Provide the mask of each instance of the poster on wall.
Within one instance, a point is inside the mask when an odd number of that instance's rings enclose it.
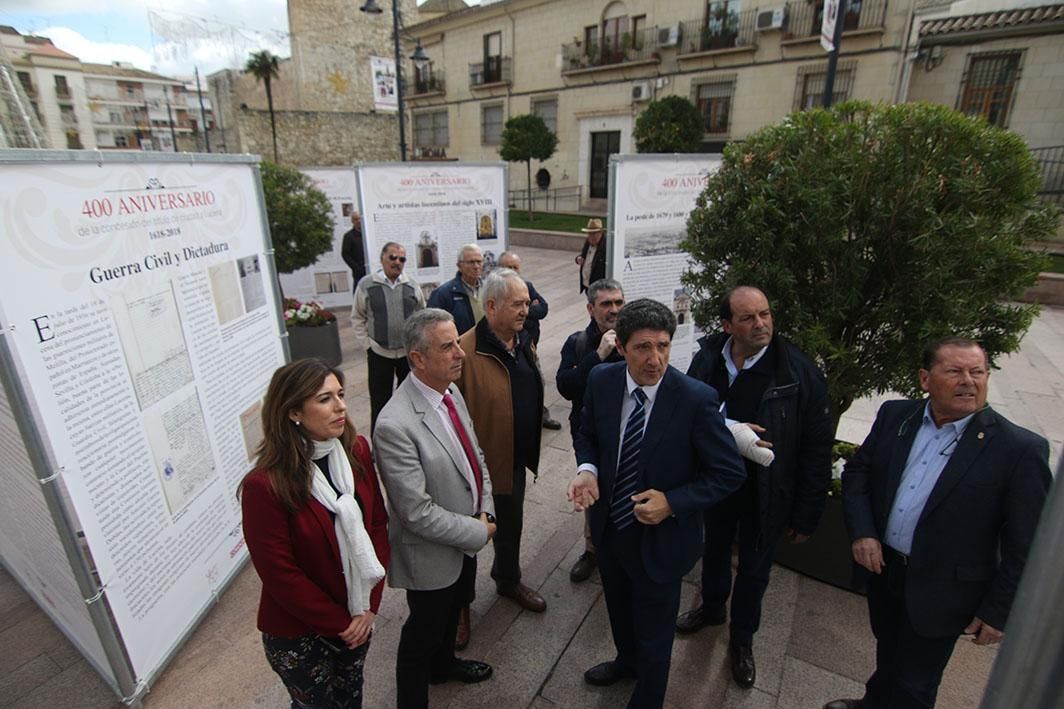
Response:
[[[384,57],[370,56],[370,67],[375,109],[379,111],[397,112],[398,108],[398,97],[396,91],[396,68],[394,59]]]
[[[87,565],[99,584],[137,682],[149,680],[246,559],[236,491],[261,436],[257,413],[271,374],[284,360],[277,294],[254,158],[239,156],[138,156],[126,153],[83,155],[73,152],[7,151],[0,153],[0,219],[5,237],[0,249],[0,319],[13,363],[56,472],[53,481],[66,505]]]
[[[436,286],[455,277],[458,250],[464,245],[475,242],[484,251],[485,273],[489,272],[508,243],[507,187],[505,163],[426,163],[413,162],[360,166],[357,171],[367,253],[374,255],[389,241],[403,245],[407,255],[405,271],[419,283],[427,299]],[[371,256],[370,269],[380,268]]]
[[[317,301],[328,308],[351,307],[353,290],[358,278],[366,273],[356,275],[343,259],[342,250],[344,237],[353,227],[355,220],[361,221],[357,204],[357,180],[354,167],[302,168],[302,170],[327,197],[332,209],[333,225],[333,244],[331,249],[319,257],[314,264],[289,274],[280,274],[280,282],[284,296],[304,302],[310,300]]]
[[[671,363],[684,372],[697,348],[698,332],[693,320],[691,296],[680,280],[681,274],[692,267],[690,256],[679,247],[687,232],[687,219],[710,176],[720,168],[720,154],[693,154],[689,155],[611,155],[607,273],[622,283],[627,301],[643,298],[651,298],[669,306],[677,317],[678,327],[673,339]]]

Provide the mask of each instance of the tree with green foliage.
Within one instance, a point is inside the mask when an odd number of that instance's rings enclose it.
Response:
[[[948,335],[969,336],[982,342],[991,357],[1016,350],[1038,307],[1008,302],[1034,282],[1047,259],[1029,248],[1032,242],[1046,239],[1056,230],[1057,212],[1039,201],[1040,172],[1022,138],[941,106],[925,104],[882,106],[852,101],[831,108],[799,112],[726,148],[721,170],[711,177],[690,218],[685,246],[699,267],[683,275],[694,296],[696,320],[705,325],[716,322],[715,305],[726,289],[743,283],[762,287],[773,304],[777,328],[820,364],[826,374],[836,422],[857,397],[891,391],[919,394],[915,376],[925,341]]]
[[[274,162],[278,161],[277,133],[272,95],[272,80],[279,77],[279,58],[266,49],[251,54],[245,66],[245,71],[255,76],[257,81],[261,81],[264,85],[270,119],[273,147],[273,154]]]
[[[261,176],[269,228],[274,250],[274,257],[278,273],[290,273],[311,265],[333,246],[334,224],[331,205],[325,194],[317,188],[308,176],[296,169],[263,160],[261,164]]]
[[[529,221],[533,221],[531,162],[534,158],[541,161],[549,159],[554,153],[558,142],[557,137],[547,126],[542,117],[532,114],[524,114],[511,117],[505,124],[501,137],[500,156],[508,162],[526,162],[527,172],[528,214]]]
[[[699,151],[704,132],[702,116],[688,98],[677,96],[668,96],[658,100],[652,101],[636,119],[633,135],[638,153],[693,153]]]

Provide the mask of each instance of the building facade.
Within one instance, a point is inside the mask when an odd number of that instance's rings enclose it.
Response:
[[[197,140],[199,109],[193,114],[191,109],[197,97],[188,91],[183,81],[138,69],[126,63],[101,64],[82,62],[77,57],[56,48],[49,38],[22,34],[10,27],[1,26],[0,36],[5,56],[14,70],[22,92],[43,129],[48,149],[70,149],[192,151],[201,150],[202,139]]]
[[[407,89],[415,159],[497,160],[502,127],[509,116],[538,113],[560,138],[555,156],[544,162],[552,188],[577,189],[583,200],[607,198],[609,154],[634,151],[632,132],[637,115],[649,101],[668,95],[686,96],[698,107],[704,121],[704,151],[715,152],[794,111],[821,105],[828,58],[820,43],[822,0],[783,0],[761,4],[728,0],[502,0],[425,20],[409,28],[432,59],[426,70],[414,72]],[[921,21],[951,14],[951,4],[911,0],[849,0],[844,13],[840,58],[833,90],[833,100],[859,99],[888,103],[919,99],[955,105],[958,84],[930,86],[916,69],[922,45]],[[1064,123],[1057,114],[1055,128],[1020,119],[1026,109],[1014,115],[1035,143],[1064,143]],[[510,190],[524,189],[526,172],[519,166],[511,171]],[[1044,61],[1062,45],[1059,36],[1035,42],[1045,44]],[[1012,43],[1033,42],[1012,37]]]
[[[280,60],[278,77],[271,83],[277,133],[279,161],[297,165],[349,165],[357,161],[387,161],[399,158],[399,137],[396,112],[379,109],[374,93],[377,88],[371,69],[371,57],[394,57],[391,1],[381,1],[382,14],[360,12],[361,0],[288,0],[288,13],[292,57]],[[250,152],[272,157],[272,141],[265,86],[252,75],[239,70],[223,70],[208,77],[216,122],[224,136],[225,149],[230,152]],[[415,0],[398,0],[401,17],[414,21],[418,16]]]

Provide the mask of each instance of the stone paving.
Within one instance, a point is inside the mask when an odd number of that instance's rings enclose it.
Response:
[[[523,550],[525,582],[539,590],[549,603],[545,614],[530,614],[495,594],[489,575],[491,547],[480,554],[472,643],[462,655],[493,663],[494,679],[475,686],[442,685],[431,690],[434,707],[605,708],[623,706],[632,685],[593,689],[581,680],[585,668],[612,657],[613,649],[598,575],[585,584],[571,584],[567,572],[582,550],[582,520],[565,501],[564,490],[574,468],[568,427],[558,432],[545,431],[539,481],[528,487]],[[754,641],[759,674],[754,689],[742,691],[731,682],[727,664],[727,631],[714,627],[676,640],[667,703],[673,709],[702,707],[816,709],[832,698],[859,696],[874,659],[864,598],[776,566],[765,601],[762,628]],[[288,697],[265,661],[254,622],[260,582],[249,564],[238,576],[153,685],[143,704],[150,709],[197,707],[286,707]],[[120,707],[106,686],[5,571],[0,571],[0,707]],[[991,379],[990,402],[1009,418],[1050,438],[1054,470],[1064,446],[1064,309],[1045,309],[1017,353],[1003,360]],[[570,252],[521,248],[525,273],[551,303],[539,352],[548,384],[546,399],[556,420],[566,420],[569,404],[560,398],[553,384],[563,338],[586,324],[585,300],[576,292],[576,273]],[[365,707],[372,709],[394,706],[394,655],[406,609],[402,592],[387,590],[366,667]],[[996,651],[961,640],[946,673],[938,705],[947,709],[978,706]],[[364,353],[356,351],[345,314],[341,313],[349,407],[358,429],[369,430]],[[881,399],[858,401],[842,420],[840,437],[862,440]],[[685,609],[697,592],[697,566],[683,586]]]

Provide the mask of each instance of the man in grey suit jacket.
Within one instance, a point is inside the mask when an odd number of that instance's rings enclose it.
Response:
[[[403,339],[413,376],[406,378],[381,412],[373,436],[377,466],[386,491],[390,515],[389,534],[392,554],[388,577],[391,587],[406,589],[410,614],[401,632],[396,665],[397,705],[399,709],[428,707],[428,685],[450,681],[479,682],[490,678],[493,669],[486,663],[455,658],[454,647],[458,610],[473,598],[476,573],[476,554],[491,538],[496,531],[489,473],[463,398],[453,383],[461,374],[464,355],[451,314],[432,307],[415,313],[404,324]]]

